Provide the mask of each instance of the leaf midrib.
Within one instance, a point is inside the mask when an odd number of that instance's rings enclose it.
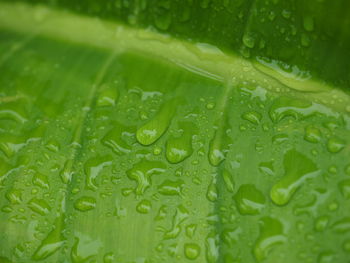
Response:
[[[49,38],[71,42],[76,44],[90,46],[116,52],[133,51],[164,60],[200,75],[226,83],[231,82],[233,78],[244,81],[262,85],[272,93],[279,93],[281,88],[292,96],[299,97],[323,104],[337,111],[350,113],[350,96],[342,90],[332,87],[325,83],[314,79],[300,80],[296,78],[287,78],[279,72],[257,62],[253,62],[233,54],[224,53],[215,47],[208,45],[199,45],[170,37],[153,31],[131,28],[127,26],[112,22],[53,9],[41,5],[33,6],[22,3],[0,3],[0,28],[11,30],[24,34],[39,34]],[[336,98],[334,102],[329,98]]]

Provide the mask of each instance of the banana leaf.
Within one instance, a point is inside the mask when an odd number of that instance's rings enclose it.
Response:
[[[290,263],[327,262],[350,263],[350,1],[312,0],[307,1],[227,0],[133,0],[99,1],[37,0],[33,1],[1,0],[0,5],[0,263],[35,262],[89,262],[156,263],[161,262]]]

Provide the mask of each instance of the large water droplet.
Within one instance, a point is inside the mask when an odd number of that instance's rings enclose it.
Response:
[[[172,118],[176,110],[177,103],[176,105],[177,99],[172,100],[167,102],[163,105],[154,118],[149,121],[138,129],[136,133],[136,137],[139,143],[143,145],[149,145],[153,143],[159,139],[165,132],[168,128],[170,124]]]
[[[288,203],[298,188],[307,177],[313,176],[317,174],[318,169],[315,163],[310,159],[306,156],[300,153],[294,149],[285,152],[283,163],[285,174],[278,182],[274,184],[270,192],[270,196],[273,202],[278,205],[284,205]]]
[[[239,211],[242,215],[252,215],[259,214],[263,208],[266,201],[265,197],[254,185],[250,184],[243,184],[245,185],[241,185],[234,197],[237,207]]]

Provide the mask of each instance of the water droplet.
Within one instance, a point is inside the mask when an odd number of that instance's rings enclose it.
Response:
[[[181,129],[183,134],[179,137],[170,137],[167,142],[166,147],[166,156],[167,160],[171,163],[178,163],[184,160],[189,157],[192,153],[193,152],[192,145],[192,133],[196,131],[197,131],[197,129],[193,124],[184,122],[180,124]]]
[[[291,16],[291,11],[289,10],[284,9],[282,12],[282,16],[287,19],[289,19]]]
[[[318,143],[321,139],[321,131],[317,128],[313,126],[308,126],[305,128],[305,132],[304,139],[309,142],[314,143]]]
[[[205,9],[208,8],[210,3],[211,3],[211,0],[202,0],[200,3],[201,8]]]
[[[206,108],[209,110],[211,110],[215,108],[215,103],[213,102],[209,102],[208,104],[207,102]]]
[[[191,225],[186,226],[186,235],[190,238],[192,238],[194,236],[197,226],[198,225],[193,224],[189,224]]]
[[[272,249],[276,246],[285,242],[286,238],[283,233],[283,226],[279,220],[269,217],[264,217],[259,221],[260,225],[260,233],[258,238],[254,246],[254,255],[258,262],[261,262],[268,257],[268,255]]]
[[[141,161],[135,164],[131,169],[127,171],[127,175],[130,179],[135,181],[137,182],[136,193],[138,195],[142,195],[149,186],[150,186],[151,182],[151,176],[155,174],[159,174],[164,172],[166,167],[163,162],[153,161],[141,160]]]
[[[248,111],[250,112],[245,112],[247,113],[242,114],[242,118],[256,125],[258,125],[260,122],[262,118],[262,116],[259,112],[253,111]]]
[[[200,252],[200,248],[197,244],[193,243],[186,243],[184,246],[184,253],[187,258],[191,260],[193,260],[197,258],[199,256]]]
[[[50,206],[49,206],[45,200],[41,199],[33,198],[28,203],[28,207],[33,211],[41,215],[45,215],[49,213],[51,210]]]
[[[206,196],[209,201],[214,202],[217,200],[218,196],[218,190],[217,188],[215,179],[213,179],[211,183],[210,183],[208,187]]]
[[[100,173],[107,166],[111,165],[111,160],[113,159],[109,156],[98,156],[88,159],[84,165],[84,169],[86,176],[86,186],[91,190],[96,190],[98,187],[97,182],[97,178]]]
[[[150,201],[145,199],[143,200],[142,200],[137,204],[136,209],[139,213],[145,214],[149,213],[149,210],[150,212],[152,206]]]
[[[322,252],[319,256],[318,259],[318,263],[331,263],[335,262],[334,257],[335,256],[333,252],[327,251],[326,252]]]
[[[342,180],[338,185],[339,188],[342,194],[346,199],[350,199],[350,179],[345,179],[347,180]]]
[[[258,167],[260,172],[268,176],[272,176],[274,175],[274,171],[273,162],[271,161],[269,162],[261,162]]]
[[[154,20],[154,22],[156,26],[158,29],[166,31],[170,27],[172,20],[172,15],[170,11],[166,10],[163,7],[162,11],[155,15]]]
[[[309,47],[310,45],[311,40],[310,39],[308,35],[304,33],[302,33],[301,36],[301,45],[305,47]]]
[[[255,44],[255,40],[253,36],[250,34],[244,34],[242,38],[242,41],[245,46],[249,48],[254,48]]]
[[[165,180],[162,184],[158,186],[158,192],[164,195],[180,195],[182,191],[184,183],[184,181],[180,180],[173,181],[169,180]]]
[[[108,147],[115,153],[119,155],[128,153],[132,150],[130,144],[134,142],[134,138],[136,129],[136,127],[132,126],[126,126],[120,123],[114,123],[112,129],[104,136],[101,143]]]
[[[103,258],[103,263],[111,263],[115,262],[115,256],[113,252],[108,252],[110,253],[106,253]]]
[[[22,202],[22,190],[18,189],[13,189],[9,190],[6,194],[6,197],[8,201],[12,204],[18,204]]]
[[[239,211],[242,215],[252,215],[259,214],[264,207],[264,205],[266,201],[265,197],[254,185],[250,184],[243,184],[245,185],[241,185],[234,197],[237,207]]]
[[[312,114],[311,108],[312,104],[310,102],[302,100],[289,98],[287,97],[280,97],[274,101],[269,111],[269,115],[272,121],[274,122],[278,122],[282,120],[284,118],[288,116],[293,117],[296,119],[308,116],[311,112]]]
[[[306,156],[300,153],[294,149],[285,152],[283,163],[285,174],[278,182],[274,184],[270,192],[270,196],[273,202],[278,205],[284,205],[288,203],[296,191],[306,178],[312,176],[316,175],[318,171],[316,164],[310,159]]]
[[[329,221],[329,217],[327,216],[321,216],[316,219],[315,226],[315,230],[319,232],[323,231],[325,230],[327,226]]]
[[[222,176],[224,180],[226,187],[229,192],[233,192],[234,190],[234,184],[235,186],[231,173],[229,173],[225,168],[222,173]]]
[[[312,17],[310,16],[305,16],[303,20],[303,25],[305,30],[310,32],[314,30],[314,21]]]
[[[225,132],[220,128],[219,130],[215,131],[214,138],[210,141],[209,148],[209,160],[210,164],[214,166],[218,166],[226,157],[226,152],[227,154],[230,144],[230,140]]]
[[[67,160],[64,165],[63,169],[60,171],[60,175],[61,179],[64,184],[68,184],[71,180],[73,175],[73,172],[71,170],[71,164],[72,164],[71,160]]]
[[[337,137],[333,137],[329,139],[327,143],[327,148],[329,152],[333,153],[337,153],[341,151],[345,146],[345,141]]]
[[[345,233],[349,231],[350,231],[350,217],[345,217],[347,218],[344,218],[335,222],[332,226],[332,229],[337,233]]]
[[[182,205],[179,205],[176,210],[175,216],[173,218],[172,224],[172,228],[164,234],[164,239],[172,239],[177,237],[180,233],[182,228],[181,229],[181,224],[189,217],[189,213],[187,209]]]
[[[75,209],[76,209],[83,212],[91,210],[95,208],[96,206],[96,199],[92,197],[88,196],[83,196],[75,201],[74,205]]]
[[[138,129],[136,133],[136,137],[139,143],[143,145],[151,145],[161,137],[169,127],[171,120],[176,110],[178,104],[176,99],[167,102],[163,105],[154,118],[149,121]]]
[[[57,250],[61,248],[65,241],[61,232],[63,223],[61,217],[60,217],[55,220],[54,226],[53,224],[53,229],[41,243],[35,252],[33,256],[34,261],[35,260],[42,260],[50,256],[56,252]]]
[[[219,254],[219,235],[218,235],[214,232],[210,232],[207,236],[205,241],[206,253],[206,258],[208,263],[214,263],[218,262]]]
[[[118,98],[118,92],[116,87],[110,87],[107,85],[102,85],[101,88],[102,90],[99,95],[96,102],[96,105],[101,107],[102,106],[114,106],[116,101]]]
[[[345,240],[343,244],[343,247],[344,251],[349,252],[350,252],[350,240],[348,239],[349,240]]]
[[[47,189],[49,189],[49,184],[47,176],[44,175],[39,173],[36,173],[33,177],[32,181],[33,185],[35,185],[42,188]]]

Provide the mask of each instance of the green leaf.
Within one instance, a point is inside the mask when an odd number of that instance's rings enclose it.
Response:
[[[329,1],[221,1],[190,1],[192,5],[182,5],[174,1],[100,1],[87,1],[84,6],[78,1],[52,1],[52,5],[34,5],[13,1],[0,1],[0,262],[243,262],[287,263],[306,262],[347,262],[350,253],[349,200],[350,153],[350,97],[346,87],[348,79],[348,30],[341,28],[340,44],[330,43],[335,53],[326,75],[322,76],[326,42],[337,40],[335,26],[348,24],[348,19],[331,16],[328,36],[323,38],[324,13],[320,11],[329,6]],[[295,25],[299,35],[288,40],[280,37],[284,27]],[[137,28],[141,25],[155,25],[164,35],[152,29]],[[270,34],[266,37],[264,49],[261,34]],[[122,24],[116,20],[128,21],[132,26]],[[274,35],[271,22],[279,31]]]

